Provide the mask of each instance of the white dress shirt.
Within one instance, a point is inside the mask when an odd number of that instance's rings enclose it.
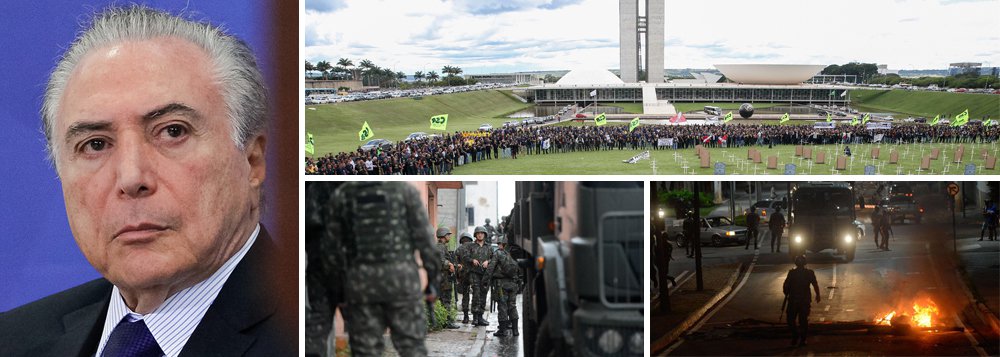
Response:
[[[125,303],[117,286],[113,287],[107,315],[105,319],[103,331],[96,355],[100,356],[113,330],[126,315],[130,321],[144,320],[150,331],[166,357],[174,357],[178,356],[233,271],[257,238],[260,228],[258,224],[244,246],[207,279],[182,290],[167,298],[164,303],[150,313],[144,315],[133,312]]]

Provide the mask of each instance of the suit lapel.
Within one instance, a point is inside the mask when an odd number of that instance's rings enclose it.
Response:
[[[234,270],[218,295],[181,352],[180,356],[242,356],[256,340],[256,336],[245,331],[271,317],[275,312],[275,302],[269,296],[269,275],[266,268],[275,247],[263,225],[253,245]]]
[[[45,356],[92,356],[96,351],[103,328],[104,318],[107,312],[110,293],[110,282],[103,299],[64,315],[62,319],[64,330],[63,334],[36,348],[30,355]]]

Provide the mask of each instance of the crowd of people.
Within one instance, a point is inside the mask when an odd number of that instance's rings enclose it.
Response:
[[[306,173],[332,175],[411,175],[450,174],[455,167],[484,160],[517,159],[519,155],[533,155],[568,152],[609,150],[664,150],[692,148],[699,144],[711,147],[730,147],[817,144],[858,144],[878,142],[889,144],[920,143],[974,143],[995,142],[1000,136],[1000,126],[966,125],[958,127],[946,126],[910,125],[896,126],[890,129],[869,129],[864,126],[841,126],[821,129],[806,125],[769,125],[740,123],[717,125],[643,125],[630,132],[627,126],[555,126],[499,128],[484,132],[458,132],[444,135],[438,139],[397,143],[380,149],[352,151],[306,159]]]

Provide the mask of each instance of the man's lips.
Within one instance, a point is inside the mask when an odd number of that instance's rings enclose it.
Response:
[[[156,236],[167,229],[167,227],[150,223],[141,223],[136,225],[131,225],[124,227],[115,233],[113,239],[126,244],[131,243],[138,243],[151,240]]]

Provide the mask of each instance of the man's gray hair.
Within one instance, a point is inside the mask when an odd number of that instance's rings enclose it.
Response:
[[[226,33],[221,28],[205,22],[190,20],[162,11],[139,5],[133,5],[128,7],[111,7],[95,15],[89,26],[79,35],[62,56],[52,73],[46,88],[41,114],[49,157],[55,162],[55,149],[53,145],[53,134],[55,119],[69,77],[82,58],[90,51],[101,47],[129,41],[138,41],[164,37],[180,38],[196,45],[207,53],[214,67],[212,73],[222,89],[222,94],[233,130],[232,139],[237,147],[243,150],[250,139],[267,128],[268,104],[266,89],[254,55],[248,45],[236,37]],[[141,86],[142,78],[136,78],[135,86]]]

